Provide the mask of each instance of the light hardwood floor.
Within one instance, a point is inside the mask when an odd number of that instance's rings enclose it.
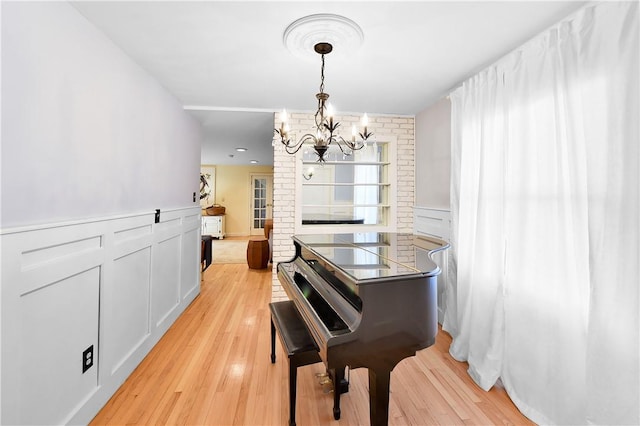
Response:
[[[203,277],[201,294],[177,321],[90,424],[132,425],[151,424],[231,425],[286,425],[288,421],[288,386],[287,359],[277,342],[277,363],[270,363],[270,321],[268,305],[271,291],[271,270],[251,270],[242,264],[210,265]],[[467,365],[453,360],[448,351],[451,340],[446,333],[440,332],[435,345],[419,352],[417,356],[403,360],[392,372],[389,425],[449,425],[532,424],[514,406],[502,388],[497,388],[485,393],[473,383],[466,373]],[[332,394],[324,394],[315,374],[324,372],[323,364],[319,363],[298,369],[297,425],[369,425],[367,378],[366,369],[352,370],[350,380],[350,391],[341,398],[342,417],[339,422],[332,419]]]

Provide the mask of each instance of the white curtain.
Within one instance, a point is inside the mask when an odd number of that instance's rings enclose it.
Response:
[[[456,359],[468,361],[470,374],[482,389],[490,389],[500,378],[513,401],[526,416],[541,424],[640,424],[640,294],[639,290],[640,160],[640,71],[638,2],[609,2],[587,6],[474,77],[452,94],[452,272],[458,276],[448,284],[444,328],[454,336],[450,352]]]

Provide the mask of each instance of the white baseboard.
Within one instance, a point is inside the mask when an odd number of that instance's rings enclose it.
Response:
[[[243,237],[250,238],[251,236],[250,234],[242,233],[226,233],[225,237]],[[262,235],[264,234],[259,234]]]

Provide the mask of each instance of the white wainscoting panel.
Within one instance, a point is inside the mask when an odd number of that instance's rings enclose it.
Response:
[[[154,249],[154,268],[153,266],[154,278],[151,290],[152,310],[152,316],[154,327],[161,327],[163,322],[170,317],[173,310],[177,308],[180,300],[179,291],[180,242],[180,236],[177,235],[160,241]]]
[[[21,353],[18,369],[20,377],[20,424],[50,424],[51,419],[64,420],[79,402],[95,391],[98,385],[97,368],[92,368],[82,375],[82,352],[92,344],[97,352],[99,321],[98,317],[99,299],[100,267],[95,267],[24,295],[20,299],[21,320],[16,323],[21,325],[22,333],[19,349]],[[62,381],[66,382],[64,386],[60,386]]]
[[[122,366],[131,355],[148,337],[151,330],[149,321],[150,301],[150,277],[151,247],[146,247],[113,260],[113,282],[109,289],[104,290],[104,312],[100,313],[104,321],[103,328],[104,333],[103,340],[105,350],[102,354],[101,367],[113,374]]]
[[[450,228],[451,224],[450,215],[450,211],[416,206],[414,209],[414,234],[429,237],[434,237],[450,243]],[[442,323],[444,316],[446,283],[448,279],[448,260],[450,255],[451,247],[449,249],[435,253],[432,260],[441,268],[441,273],[437,278],[438,286],[438,321]],[[424,250],[423,255],[427,256]],[[418,265],[420,260],[418,257]]]
[[[445,241],[450,242],[450,227],[451,223],[450,218],[450,211],[446,210],[421,207],[416,206],[414,209],[414,233],[418,235],[423,235],[429,237],[434,237]]]
[[[200,260],[201,240],[200,228],[201,224],[200,213],[184,218],[184,226],[192,230],[185,231],[182,236],[183,243],[182,248],[182,259],[196,259]],[[181,267],[180,269],[182,274],[181,281],[180,295],[183,300],[188,299],[192,299],[199,293],[200,287],[200,268]]]
[[[200,291],[200,206],[162,211],[159,223],[154,223],[154,212],[66,223],[0,230],[0,241],[2,264],[0,292],[0,424],[85,424],[91,420]],[[83,373],[83,352],[93,345],[93,366]]]

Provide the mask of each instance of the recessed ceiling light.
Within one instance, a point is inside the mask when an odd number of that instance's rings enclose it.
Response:
[[[244,152],[248,151],[248,149],[243,147],[240,147],[236,148],[236,151],[239,152]]]
[[[250,160],[250,163],[253,164],[257,164],[258,162],[258,160]]]

